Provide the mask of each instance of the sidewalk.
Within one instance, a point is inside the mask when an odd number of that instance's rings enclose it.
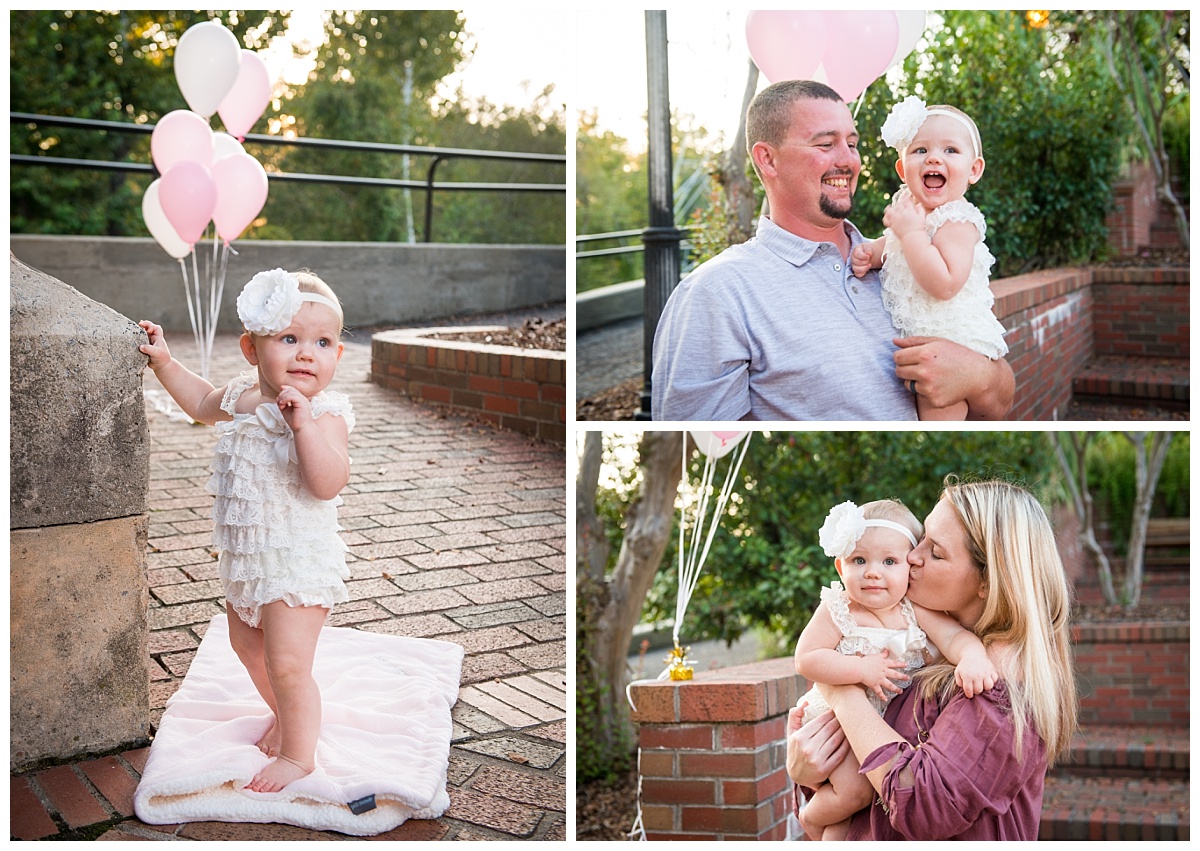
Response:
[[[351,601],[336,608],[328,624],[375,632],[454,641],[466,649],[449,766],[450,808],[442,819],[410,822],[373,839],[459,840],[486,839],[565,840],[566,733],[565,556],[565,460],[563,450],[421,405],[369,383],[370,339],[364,332],[348,345],[332,387],[350,395],[358,422],[350,437],[352,475],[339,512],[352,578],[347,584]],[[151,717],[158,724],[167,700],[180,685],[211,618],[224,610],[211,542],[210,497],[204,492],[215,434],[212,429],[170,419],[147,400],[151,445],[149,550]],[[215,823],[150,826],[133,817],[132,795],[149,751],[144,748],[12,777],[10,789],[10,835],[20,839],[187,840],[324,840],[357,838],[282,825]],[[233,334],[216,339],[211,377],[219,386],[246,367]],[[169,338],[173,354],[195,370],[199,362],[189,333]],[[145,390],[161,387],[147,368]]]

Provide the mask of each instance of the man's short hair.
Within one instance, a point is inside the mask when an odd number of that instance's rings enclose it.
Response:
[[[804,99],[824,99],[844,103],[843,97],[824,83],[808,80],[790,80],[772,84],[757,94],[752,101],[747,111],[746,134],[747,150],[753,162],[753,146],[759,142],[777,145],[783,141],[790,128],[792,117],[792,106],[796,101]]]

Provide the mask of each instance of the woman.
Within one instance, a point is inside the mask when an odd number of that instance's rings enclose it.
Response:
[[[1069,600],[1065,576],[1048,520],[1040,504],[1026,490],[1005,482],[955,483],[949,477],[941,498],[926,521],[926,535],[910,555],[909,600],[927,608],[945,611],[980,637],[1002,676],[994,687],[969,700],[954,686],[952,665],[934,664],[916,674],[912,685],[880,717],[858,686],[821,686],[832,710],[799,728],[795,709],[789,723],[788,772],[798,784],[810,787],[823,781],[831,767],[851,748],[879,796],[873,806],[854,815],[848,839],[919,839],[1036,840],[1046,770],[1069,746],[1076,724],[1076,696],[1068,638]]]

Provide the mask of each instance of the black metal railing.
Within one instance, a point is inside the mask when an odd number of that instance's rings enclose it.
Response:
[[[268,172],[268,181],[311,183],[417,190],[426,192],[424,242],[432,242],[433,193],[439,191],[566,192],[566,184],[521,183],[433,182],[437,166],[450,159],[467,159],[530,163],[566,166],[566,155],[491,151],[307,138],[289,138],[249,133],[243,140],[250,143],[389,154],[432,156],[424,181],[317,174]],[[79,129],[138,134],[152,134],[155,125],[10,112],[10,123],[67,127]],[[158,175],[153,164],[10,154],[10,165],[84,169]]]

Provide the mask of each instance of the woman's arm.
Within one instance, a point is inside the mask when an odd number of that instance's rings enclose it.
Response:
[[[829,686],[821,685],[820,690],[825,697],[843,730],[854,754],[861,764],[866,757],[879,748],[890,743],[907,743],[905,739],[888,725],[870,703],[864,690],[849,686]],[[865,775],[877,791],[882,790],[882,783],[892,764],[893,760]]]
[[[1037,821],[1036,804],[1047,767],[1045,747],[1031,723],[1025,733],[1021,756],[1016,753],[1015,734],[1007,690],[1002,682],[971,701],[956,693],[936,715],[918,694],[904,695],[905,704],[895,717],[899,726],[911,715],[919,744],[913,747],[881,719],[869,717],[853,689],[842,686],[822,688],[869,780],[879,793],[892,827],[906,838],[928,840],[956,837],[986,819],[1013,838],[1036,839]],[[1012,837],[1031,829],[1034,835]]]

